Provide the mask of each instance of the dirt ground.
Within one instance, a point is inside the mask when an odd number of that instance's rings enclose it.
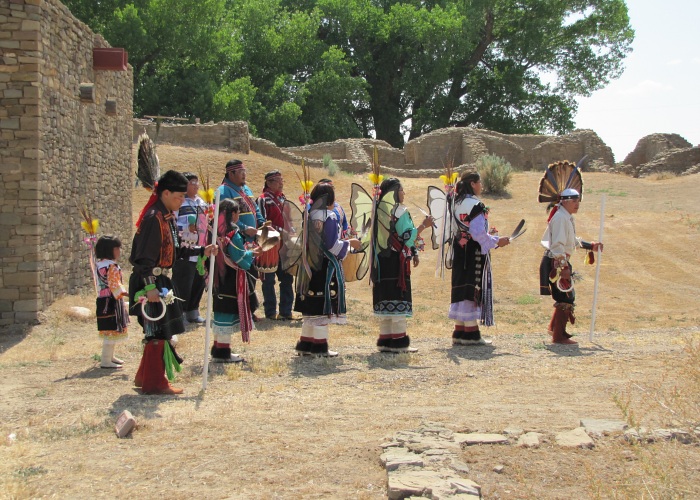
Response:
[[[491,221],[505,235],[524,217],[529,228],[523,237],[493,254],[497,325],[485,333],[495,341],[491,347],[451,347],[448,319],[449,279],[435,278],[435,252],[428,250],[413,273],[414,318],[409,321],[409,334],[418,354],[394,356],[375,352],[377,330],[371,314],[371,291],[366,281],[348,283],[349,325],[331,328],[330,346],[342,353],[337,359],[299,359],[292,352],[302,323],[259,321],[248,346],[237,339],[233,347],[249,361],[245,366],[212,366],[206,392],[201,391],[205,327],[190,327],[177,349],[187,359],[175,385],[185,388],[182,397],[143,396],[131,385],[140,356],[141,332],[134,322],[129,337],[115,352],[127,362],[121,371],[99,369],[100,346],[93,321],[75,320],[66,312],[71,305],[94,306],[93,296],[68,296],[51,305],[40,325],[24,329],[6,329],[0,333],[0,498],[99,498],[161,495],[174,498],[386,498],[386,473],[379,463],[379,445],[397,431],[414,429],[426,421],[441,423],[455,430],[497,432],[513,426],[550,435],[538,450],[488,446],[465,448],[462,456],[485,498],[691,498],[700,496],[700,454],[696,445],[660,444],[641,450],[612,437],[598,440],[592,450],[562,450],[553,443],[552,434],[576,427],[581,418],[623,418],[626,412],[648,427],[672,427],[686,422],[655,402],[653,390],[676,390],[683,384],[682,367],[697,362],[685,349],[700,337],[698,302],[700,207],[697,203],[700,176],[640,179],[610,174],[584,173],[585,192],[576,231],[589,239],[597,239],[602,195],[606,195],[604,239],[594,341],[589,341],[595,267],[583,267],[583,254],[574,257],[585,280],[577,284],[576,348],[549,345],[545,329],[551,310],[551,298],[538,296],[537,270],[542,252],[538,242],[547,222],[544,209],[535,201],[540,172],[516,173],[505,198],[483,197],[492,210]],[[231,153],[159,146],[162,167],[189,170],[209,167],[215,185]],[[283,170],[288,198],[297,198],[299,187],[291,165],[253,154],[241,156],[248,166],[250,186],[259,193],[264,172],[274,167]],[[116,439],[113,428],[117,415],[126,408],[136,416],[139,427],[126,439]],[[438,179],[405,179],[407,200],[424,206],[426,185],[440,185]],[[339,200],[346,205],[352,181],[368,186],[366,177],[339,173],[335,179]],[[134,191],[134,213],[144,205],[146,193]],[[493,472],[495,465],[505,465],[502,473]]]

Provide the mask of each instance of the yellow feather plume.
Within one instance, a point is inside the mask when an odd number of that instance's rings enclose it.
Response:
[[[99,220],[97,219],[93,219],[89,221],[91,222],[85,221],[87,220],[81,221],[81,226],[85,232],[91,235],[95,235],[97,232],[99,228]]]
[[[201,198],[208,204],[212,204],[214,202],[215,196],[215,192],[213,188],[208,188],[210,189],[199,190],[198,193]]]
[[[300,181],[301,186],[304,193],[309,193],[311,190],[313,186],[313,181],[309,180],[302,180],[304,181]]]
[[[442,175],[438,178],[442,181],[444,185],[454,185],[458,177],[458,172],[454,172],[450,175]]]
[[[374,173],[369,173],[368,176],[373,185],[377,185],[381,184],[385,176]]]

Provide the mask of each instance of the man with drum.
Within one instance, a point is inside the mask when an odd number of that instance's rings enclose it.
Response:
[[[218,189],[220,193],[220,200],[229,199],[238,200],[240,207],[240,216],[237,225],[246,243],[250,243],[255,242],[258,228],[266,222],[255,202],[254,194],[246,183],[246,179],[247,171],[242,161],[237,159],[232,159],[227,162],[226,167],[226,175]],[[259,319],[253,313],[253,318],[256,322]]]
[[[263,297],[263,305],[266,318],[270,319],[293,320],[292,309],[294,300],[293,279],[292,275],[282,270],[279,265],[279,246],[276,246],[258,256],[257,261],[257,267],[261,274]],[[284,227],[283,208],[285,197],[283,192],[284,184],[283,176],[279,170],[273,170],[265,174],[265,185],[262,193],[257,202],[262,215],[276,231],[282,232]],[[277,312],[277,302],[275,288],[276,277],[279,282],[280,297],[279,304],[279,316]]]

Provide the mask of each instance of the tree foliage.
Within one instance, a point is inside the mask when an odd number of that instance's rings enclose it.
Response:
[[[65,0],[67,7],[115,46],[127,48],[134,73],[136,114],[161,114],[221,120],[247,119],[254,133],[285,146],[324,141],[344,137],[374,136],[401,147],[407,134],[410,139],[445,126],[476,126],[507,133],[568,132],[573,128],[577,96],[587,96],[620,75],[633,37],[624,0],[251,0]]]

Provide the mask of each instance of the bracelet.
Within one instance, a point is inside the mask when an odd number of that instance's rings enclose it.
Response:
[[[149,284],[144,287],[144,290],[147,292],[156,289],[156,284]]]

